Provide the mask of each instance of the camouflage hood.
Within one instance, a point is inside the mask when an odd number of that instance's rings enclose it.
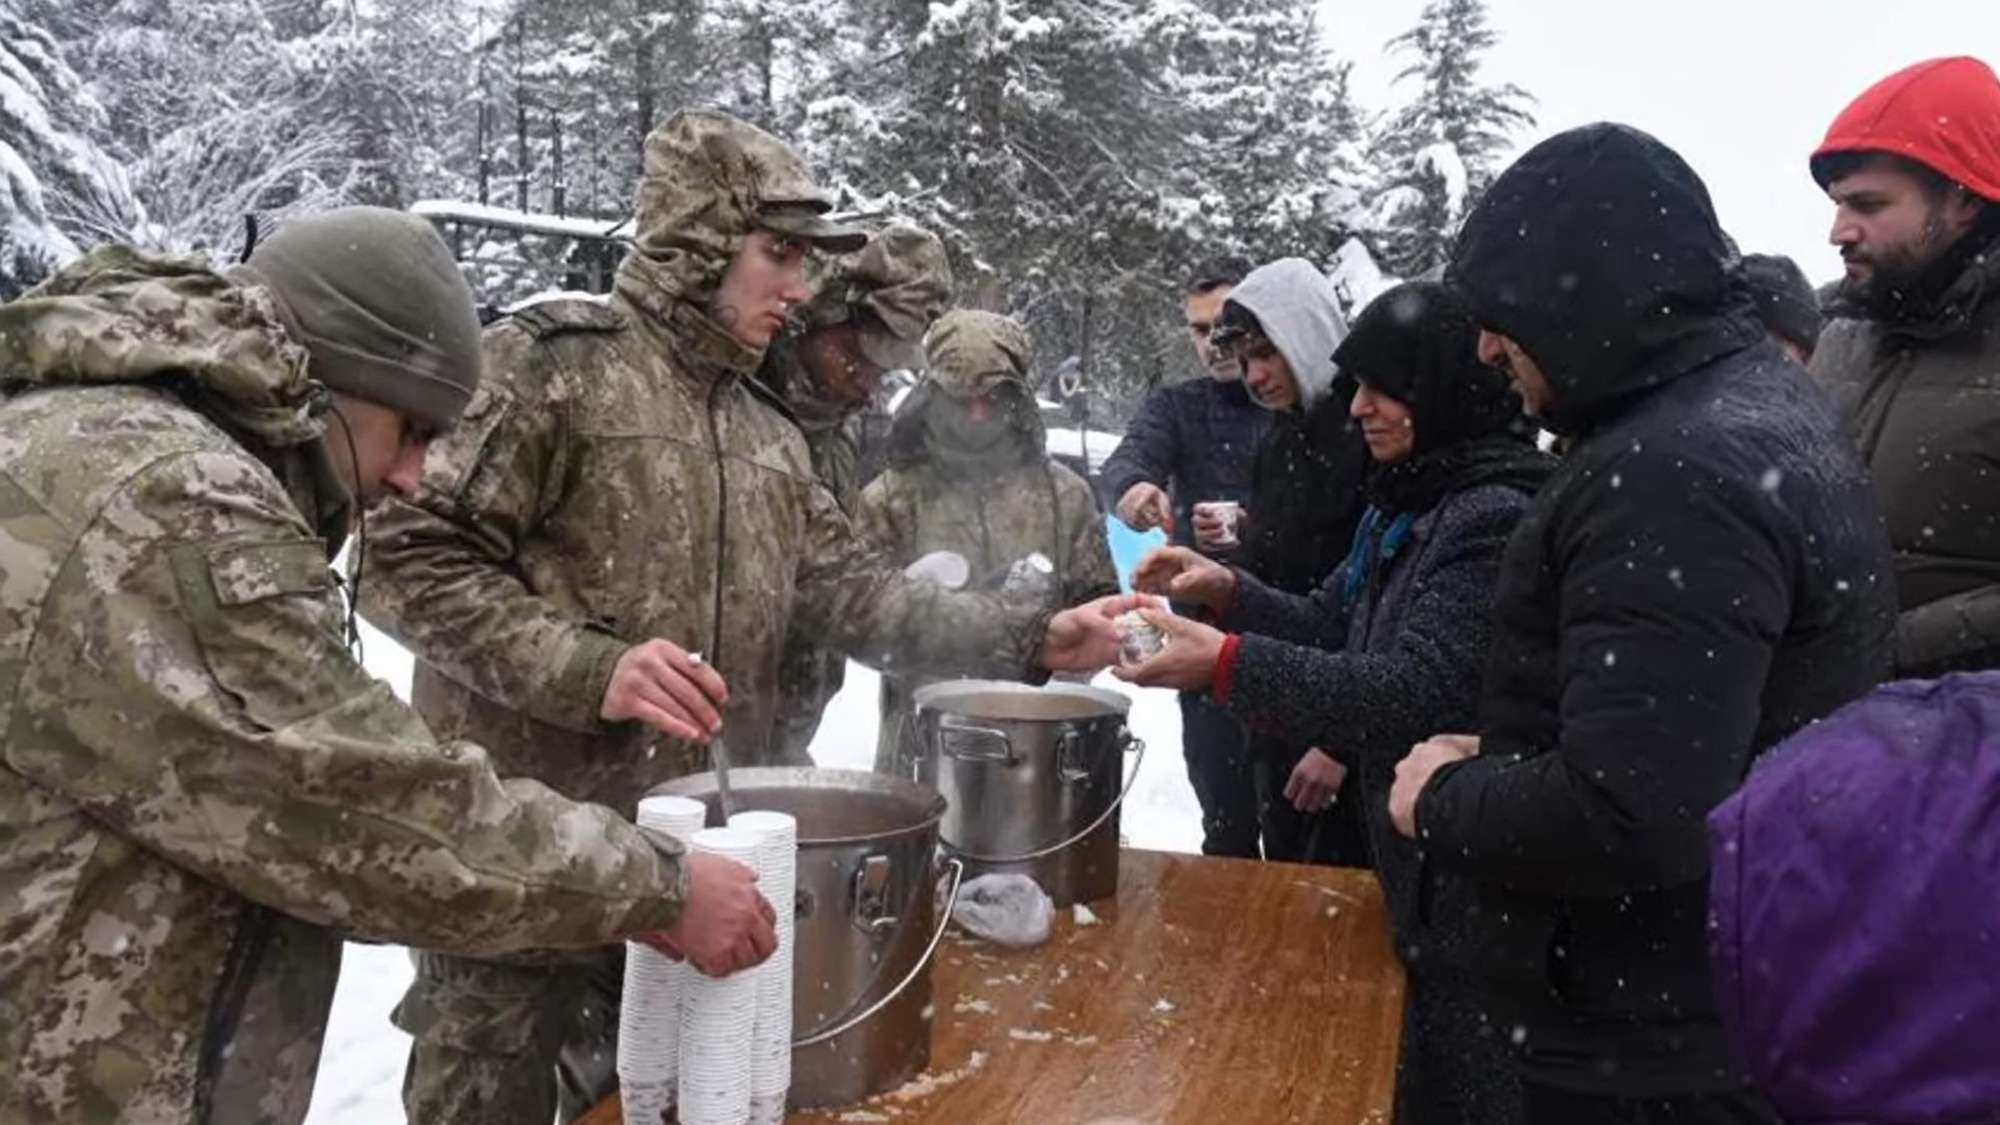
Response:
[[[796,330],[773,345],[765,370],[774,374],[765,381],[781,392],[789,408],[809,434],[841,425],[862,409],[862,404],[831,396],[805,368],[800,342],[812,330],[853,322],[862,353],[885,371],[922,368],[924,334],[952,302],[953,278],[944,246],[935,235],[907,222],[892,222],[871,235],[867,246],[857,253],[816,258],[808,271],[814,297],[796,313]]]
[[[763,227],[806,240],[823,251],[850,252],[863,248],[865,233],[825,219],[832,199],[816,185],[805,162],[779,139],[749,123],[712,111],[681,111],[650,133],[644,142],[642,175],[636,205],[635,247],[619,268],[618,289],[635,303],[656,311],[661,298],[676,299],[707,310],[736,251],[749,232]]]
[[[210,269],[198,257],[151,255],[121,245],[95,249],[0,310],[0,389],[9,396],[43,388],[147,383],[175,377],[190,404],[273,448],[283,448],[313,441],[322,434],[329,392],[308,376],[308,351],[286,334],[278,307],[264,289],[240,284]]]
[[[886,370],[915,368],[922,362],[925,333],[950,305],[953,294],[953,277],[945,247],[936,235],[907,222],[892,222],[873,234],[861,252],[818,259],[810,278],[815,295],[798,313],[799,322],[808,330],[852,321],[860,334],[863,351]]]
[[[891,440],[890,463],[905,466],[939,457],[962,468],[982,470],[991,466],[991,456],[954,450],[948,441],[942,444],[931,415],[945,406],[941,398],[963,402],[989,393],[1009,403],[1016,437],[1009,460],[1039,460],[1046,445],[1046,434],[1029,380],[1033,346],[1025,328],[1013,318],[976,310],[955,310],[940,318],[925,341],[927,375],[898,412]]]

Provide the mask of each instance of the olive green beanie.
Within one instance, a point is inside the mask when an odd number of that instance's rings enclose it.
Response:
[[[381,405],[444,429],[456,420],[476,388],[480,370],[480,331],[472,294],[447,247],[428,221],[406,212],[356,205],[293,220],[256,245],[241,272],[276,296],[290,332],[309,350],[311,376],[338,392]]]

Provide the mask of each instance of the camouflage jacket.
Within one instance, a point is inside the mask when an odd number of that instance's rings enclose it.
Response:
[[[678,861],[604,809],[572,803],[531,782],[500,782],[478,746],[438,744],[413,712],[360,669],[343,646],[343,605],[327,562],[345,501],[319,443],[326,390],[308,378],[306,354],[282,332],[270,299],[185,259],[150,258],[116,247],[90,254],[0,313],[0,910],[0,1122],[297,1122],[305,1112],[345,935],[480,954],[529,945],[577,946],[671,924],[685,891]]]
[[[1046,433],[1024,380],[1031,345],[1019,323],[988,313],[959,309],[938,321],[927,342],[929,374],[899,410],[890,442],[890,468],[864,488],[857,518],[865,539],[901,567],[933,551],[953,551],[968,560],[970,589],[998,589],[1016,561],[1038,552],[1053,565],[1045,602],[1052,607],[1074,605],[1119,590],[1103,517],[1087,482],[1045,455]],[[966,398],[991,392],[1013,401],[1011,434],[994,452],[975,454],[955,448],[932,431],[928,417],[951,397]],[[909,768],[913,752],[905,730],[914,688],[937,677],[920,674],[883,677],[877,769],[900,774]]]
[[[931,465],[890,468],[863,490],[856,519],[865,538],[903,566],[932,551],[949,550],[966,557],[974,589],[998,589],[1012,563],[1032,553],[1042,553],[1053,565],[1052,605],[1071,606],[1117,591],[1119,581],[1109,552],[1103,516],[1087,483],[1069,468],[1046,459],[977,478],[958,477]]]
[[[867,550],[813,470],[801,431],[753,376],[762,355],[737,343],[641,253],[627,258],[608,303],[562,299],[531,306],[487,330],[486,381],[457,430],[430,449],[424,497],[417,506],[393,505],[371,522],[370,555],[381,571],[364,589],[365,612],[418,653],[417,705],[440,730],[477,738],[510,771],[536,777],[570,795],[628,809],[654,784],[706,768],[705,751],[632,723],[606,724],[598,715],[615,662],[629,645],[659,636],[705,654],[730,685],[723,734],[736,764],[773,761],[780,661],[788,636],[805,635],[865,661],[1003,676],[1028,674],[1050,613],[907,581]]]
[[[859,492],[858,406],[835,402],[816,392],[811,374],[804,367],[797,338],[788,336],[774,343],[766,353],[757,378],[766,385],[778,389],[804,435],[814,476],[829,490],[844,513],[852,517]],[[844,683],[845,658],[804,635],[788,637],[779,672],[780,697],[774,724],[774,759],[790,764],[811,765],[809,750],[825,708]]]
[[[862,492],[857,519],[863,537],[901,566],[931,552],[949,549],[968,560],[973,589],[998,589],[1013,562],[1038,551],[1055,566],[1048,607],[1061,608],[1118,592],[1118,579],[1109,551],[1104,520],[1089,486],[1076,473],[1052,461],[1042,460],[976,479],[954,475],[931,464],[887,469]],[[902,729],[915,688],[944,677],[922,674],[883,676],[880,703],[882,723],[878,737],[878,769],[901,774],[911,761]]]
[[[857,519],[865,539],[901,567],[932,551],[950,550],[968,560],[971,589],[998,589],[1012,563],[1034,552],[1044,555],[1054,567],[1051,597],[1058,606],[1074,605],[1118,590],[1117,576],[1109,552],[1104,521],[1090,487],[1080,476],[1045,456],[1047,434],[1025,379],[1030,345],[1025,329],[1012,319],[973,310],[957,310],[939,319],[928,340],[928,374],[897,414],[889,445],[890,467],[862,492]],[[974,454],[936,436],[927,422],[947,397],[968,398],[990,392],[1010,402],[1008,437],[992,453]]]

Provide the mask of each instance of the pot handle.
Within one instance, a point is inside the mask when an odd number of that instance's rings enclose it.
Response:
[[[1092,775],[1084,759],[1084,738],[1074,727],[1066,727],[1058,738],[1057,747],[1057,758],[1060,775],[1064,780],[1073,784],[1088,781]]]
[[[938,727],[938,740],[940,753],[960,760],[1000,762],[1010,766],[1016,764],[1017,758],[1011,739],[1006,732],[995,728],[963,724],[941,720]],[[968,741],[979,743],[998,743],[998,750],[969,748],[964,745]],[[960,735],[958,739],[948,738],[952,735]]]
[[[1126,752],[1137,751],[1138,757],[1117,798],[1085,828],[1056,844],[1017,856],[987,856],[967,852],[946,841],[941,841],[953,855],[966,860],[984,864],[1014,864],[1043,858],[1061,851],[1085,838],[1107,821],[1128,796],[1139,775],[1146,752],[1146,743],[1128,732],[1123,735],[1120,749]]]
[[[793,1049],[816,1045],[842,1035],[870,1018],[892,1002],[923,973],[931,961],[950,922],[963,881],[964,865],[958,859],[946,859],[952,868],[950,891],[936,928],[923,955],[904,978],[884,996],[857,1013],[837,1019],[833,1026],[824,1028],[792,1041]]]

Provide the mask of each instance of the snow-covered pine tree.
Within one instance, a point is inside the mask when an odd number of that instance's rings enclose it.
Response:
[[[855,17],[884,47],[847,100],[813,107],[819,122],[846,119],[867,142],[832,153],[838,175],[867,206],[894,208],[939,232],[953,251],[963,303],[1007,311],[1028,321],[1048,368],[1069,354],[1104,367],[1123,329],[1115,315],[1131,289],[1157,283],[1167,169],[1178,156],[1176,107],[1157,78],[1158,40],[1148,22],[1153,0],[966,0],[928,5],[907,0],[878,0]]]
[[[1177,171],[1186,191],[1181,208],[1190,259],[1229,251],[1259,262],[1293,254],[1323,262],[1346,234],[1363,185],[1359,156],[1366,137],[1348,90],[1348,65],[1337,61],[1320,29],[1316,7],[1287,0],[1237,0],[1199,10],[1201,19],[1175,53],[1176,66],[1167,75],[1188,110],[1186,157]]]
[[[1447,260],[1452,236],[1473,202],[1497,173],[1514,133],[1533,124],[1532,98],[1514,84],[1488,85],[1478,77],[1482,56],[1496,44],[1499,36],[1489,27],[1484,0],[1429,0],[1415,26],[1390,41],[1387,49],[1410,57],[1397,82],[1416,79],[1421,83],[1412,101],[1383,120],[1372,147],[1372,162],[1385,173],[1366,220],[1383,263],[1395,273],[1415,277]]]
[[[85,91],[105,109],[104,145],[129,156],[126,171],[142,213],[120,213],[81,199],[76,206],[95,239],[113,239],[161,249],[231,252],[241,246],[244,213],[275,215],[344,203],[354,196],[359,180],[342,124],[319,115],[316,101],[325,90],[302,61],[312,46],[311,4],[224,0],[193,4],[151,0],[33,0],[42,7],[61,10],[44,25],[81,36],[57,40],[62,56],[85,80]]]
[[[855,0],[854,18],[877,53],[840,93],[811,104],[809,135],[845,142],[809,145],[862,205],[900,210],[939,231],[953,249],[964,302],[1021,315],[1034,332],[1045,371],[1073,356],[1099,394],[1096,417],[1128,407],[1148,383],[1184,369],[1186,348],[1175,314],[1180,278],[1194,259],[1224,251],[1316,253],[1348,185],[1343,169],[1359,136],[1340,69],[1326,56],[1308,1],[1236,0],[1217,6],[1143,0],[1090,3],[1073,0]]]
[[[50,33],[23,18],[11,3],[0,2],[0,300],[11,300],[80,250],[79,243],[91,241],[82,219],[84,214],[131,215],[136,209],[118,162],[92,139],[106,130],[105,116],[76,73],[64,62]]]
[[[302,84],[317,91],[307,112],[316,123],[333,128],[345,141],[346,157],[358,167],[351,200],[400,208],[419,198],[464,195],[474,176],[472,132],[468,122],[475,93],[475,53],[480,27],[493,3],[460,3],[447,0],[375,0],[358,5],[345,0],[323,0],[305,11],[287,39],[287,52],[299,65]]]

